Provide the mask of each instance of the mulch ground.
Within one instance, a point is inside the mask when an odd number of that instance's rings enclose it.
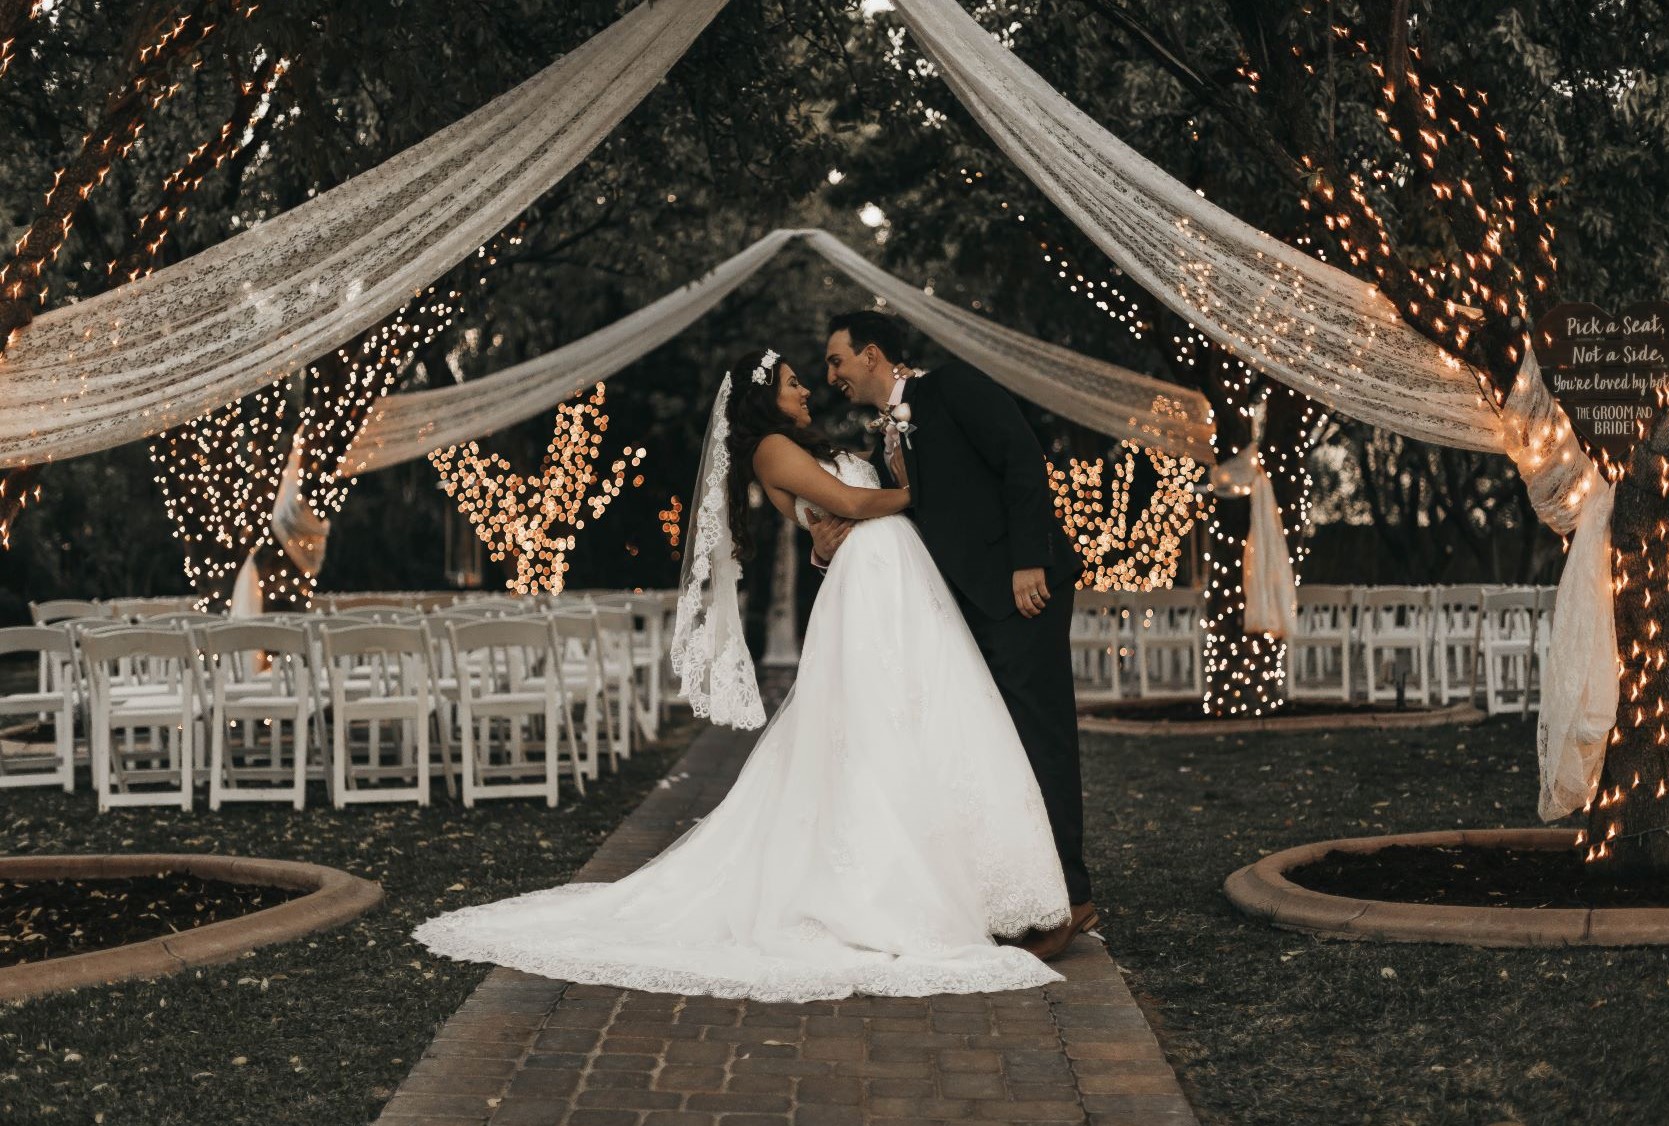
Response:
[[[1536,827],[1535,725],[1504,717],[1474,727],[1151,739],[1100,735],[1084,737],[1087,847],[1105,934],[1206,1126],[1495,1126],[1664,1126],[1669,1114],[1661,1061],[1669,1055],[1669,949],[1507,949],[1331,941],[1280,931],[1238,914],[1220,890],[1227,874],[1275,850],[1337,837],[1473,827]]]
[[[60,852],[212,852],[310,861],[381,882],[386,903],[343,927],[171,977],[44,997],[0,1010],[0,1123],[27,1124],[345,1126],[371,1121],[441,1025],[489,969],[440,959],[409,940],[414,925],[435,913],[565,882],[662,776],[698,728],[687,721],[667,730],[661,744],[636,750],[619,775],[605,775],[580,802],[565,790],[563,807],[552,811],[536,800],[498,800],[468,810],[441,795],[429,809],[397,806],[333,810],[318,786],[304,812],[272,805],[228,805],[218,812],[160,807],[96,814],[84,775],[74,795],[48,789],[8,790],[0,804],[0,847],[13,854]]]
[[[167,873],[154,876],[105,879],[0,881],[0,967],[100,950],[160,937],[272,907],[307,893],[301,891],[207,880],[185,873]]]
[[[1589,880],[1583,857],[1571,850],[1528,850],[1469,846],[1441,847],[1398,845],[1367,854],[1334,852],[1313,863],[1290,869],[1285,876],[1299,886],[1332,895],[1415,904],[1532,908],[1620,908],[1669,906],[1669,887],[1660,882],[1627,885]]]

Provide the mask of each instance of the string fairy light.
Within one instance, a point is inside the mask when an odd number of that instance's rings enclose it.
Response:
[[[1187,537],[1201,509],[1196,488],[1205,468],[1189,458],[1173,456],[1127,440],[1120,442],[1110,468],[1105,458],[1069,458],[1066,468],[1048,465],[1057,515],[1087,567],[1078,587],[1096,590],[1150,591],[1170,588],[1175,582]],[[1138,457],[1144,454],[1158,478],[1151,497],[1133,522],[1129,517],[1130,497],[1135,481]]]
[[[173,97],[183,85],[172,78],[176,66],[187,65],[195,71],[203,64],[198,50],[231,14],[253,14],[245,0],[202,0],[191,13],[165,16],[146,30],[128,74],[109,91],[98,123],[83,136],[78,153],[55,173],[41,210],[15,244],[10,258],[0,265],[0,356],[48,299],[49,286],[45,271],[68,241],[76,214],[95,188],[103,183],[116,160],[126,157],[139,140],[148,114]],[[40,500],[39,465],[28,465],[0,472],[0,549],[8,548],[17,515],[29,499]],[[32,19],[42,8],[32,3],[26,17]],[[10,37],[0,54],[8,54],[14,37]]]
[[[682,501],[676,494],[670,498],[668,507],[658,512],[662,534],[666,538],[673,560],[680,559],[681,532],[684,506]]]
[[[513,561],[516,573],[506,581],[509,589],[519,594],[562,591],[569,566],[568,560],[588,519],[595,523],[627,487],[627,471],[642,464],[647,450],[627,445],[604,477],[596,468],[608,422],[605,385],[599,382],[592,390],[558,406],[541,470],[530,477],[517,473],[502,455],[483,452],[474,440],[430,453],[429,458],[441,479],[440,488],[457,505],[496,562]],[[641,485],[642,475],[635,475],[629,487]]]

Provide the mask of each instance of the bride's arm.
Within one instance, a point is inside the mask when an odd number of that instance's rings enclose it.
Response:
[[[831,514],[853,520],[862,520],[899,513],[909,505],[909,489],[872,489],[849,486],[827,471],[807,451],[785,436],[774,434],[766,437],[757,448],[753,460],[755,472],[761,482],[799,497]]]

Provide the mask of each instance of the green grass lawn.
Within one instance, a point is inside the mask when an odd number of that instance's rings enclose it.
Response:
[[[1669,949],[1498,950],[1323,940],[1277,930],[1239,915],[1220,891],[1224,876],[1270,851],[1333,837],[1453,828],[1537,825],[1534,726],[1503,719],[1479,727],[1318,735],[1145,739],[1099,736],[1084,740],[1090,862],[1107,935],[1206,1126],[1308,1126],[1312,1124],[1595,1126],[1662,1126],[1669,1121],[1669,1091],[1661,1062],[1669,1055]]]
[[[565,882],[670,766],[698,726],[687,721],[667,730],[661,744],[637,750],[618,776],[603,775],[584,800],[554,811],[527,800],[489,802],[469,811],[443,797],[432,807],[363,807],[338,813],[321,804],[297,814],[288,807],[228,806],[219,813],[158,808],[96,814],[91,794],[18,789],[0,794],[0,846],[8,853],[143,851],[213,852],[312,861],[382,882],[386,904],[343,928],[253,953],[238,961],[156,981],[85,990],[0,1008],[0,1123],[148,1125],[246,1123],[262,1126],[358,1126],[371,1120],[442,1024],[488,969],[435,958],[408,938],[414,924],[441,911]]]

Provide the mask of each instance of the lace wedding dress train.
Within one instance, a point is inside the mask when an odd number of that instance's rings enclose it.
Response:
[[[832,562],[808,622],[796,683],[762,733],[729,794],[714,809],[641,870],[613,884],[570,884],[451,913],[421,924],[414,936],[437,953],[582,983],[770,1001],[837,999],[856,993],[900,996],[995,991],[1057,982],[1061,977],[1021,948],[998,945],[989,937],[1056,925],[1069,915],[1068,898],[1040,793],[1012,722],[948,588],[909,519],[896,515],[856,525]],[[830,468],[849,484],[877,488],[874,468],[845,454]]]

